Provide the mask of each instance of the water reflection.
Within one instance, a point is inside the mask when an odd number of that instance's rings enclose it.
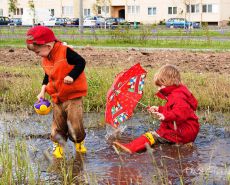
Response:
[[[182,146],[172,145],[157,145],[153,147],[151,151],[138,153],[132,155],[124,153],[117,154],[112,145],[113,137],[106,141],[105,137],[107,132],[105,127],[98,126],[101,119],[101,114],[87,114],[84,120],[87,128],[86,146],[88,147],[88,153],[85,155],[80,155],[75,153],[72,143],[68,141],[68,145],[70,156],[70,160],[74,157],[73,163],[69,163],[69,168],[72,164],[72,173],[75,183],[92,184],[109,184],[114,185],[118,184],[122,185],[139,184],[149,185],[156,184],[181,184],[181,180],[186,184],[227,184],[227,177],[230,172],[230,143],[229,132],[225,128],[214,125],[202,125],[201,130],[193,146],[186,145]],[[40,164],[40,169],[44,180],[58,183],[62,182],[59,171],[49,171],[50,165],[45,159],[43,153],[46,150],[51,150],[52,144],[48,137],[50,130],[51,117],[42,117],[33,116],[20,119],[11,118],[0,121],[0,128],[1,132],[11,132],[18,131],[10,135],[13,143],[16,136],[27,136],[27,143],[31,158],[34,164]],[[155,129],[158,125],[150,119],[148,115],[141,114],[134,117],[126,123],[127,127],[122,134],[116,136],[118,140],[124,141],[128,141],[151,129]]]

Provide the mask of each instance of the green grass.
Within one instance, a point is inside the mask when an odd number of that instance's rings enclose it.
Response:
[[[206,40],[202,41],[194,40],[159,40],[161,39],[155,40],[138,40],[128,37],[125,36],[123,37],[113,39],[99,40],[98,41],[96,37],[92,37],[91,39],[87,39],[81,40],[80,38],[75,40],[71,39],[65,39],[61,40],[64,41],[71,45],[78,46],[88,46],[111,47],[136,47],[157,48],[179,48],[192,49],[196,49],[200,50],[204,49],[223,50],[230,49],[230,41],[216,41]],[[0,41],[0,47],[6,47],[10,46],[15,47],[25,47],[25,40],[23,39],[5,39]]]
[[[84,29],[85,30],[83,36],[88,36],[81,38],[78,28],[58,27],[52,28],[59,39],[68,43],[69,44],[77,46],[85,46],[90,45],[94,46],[129,47],[137,47],[160,48],[177,48],[200,49],[230,49],[230,41],[216,41],[212,40],[212,36],[219,37],[226,37],[230,36],[230,31],[221,31],[209,30],[208,26],[201,29],[188,30],[178,29],[169,29],[161,28],[153,26],[147,26],[137,29],[129,29],[121,27],[113,30],[97,29],[96,30],[88,28]],[[0,31],[0,37],[2,34],[0,45],[1,47],[12,46],[21,47],[25,47],[25,38],[26,32],[28,28],[22,27],[14,28],[13,30],[8,27],[3,27]],[[178,38],[173,40],[160,38],[160,36],[175,36]],[[192,40],[193,36],[202,36],[204,40]],[[103,36],[108,36],[106,37],[100,38],[97,36]],[[155,40],[150,39],[150,37],[154,37]],[[184,36],[188,36],[185,40]],[[16,36],[16,39],[11,37]],[[64,36],[70,36],[67,38]]]
[[[1,169],[0,176],[0,184],[3,185],[7,185],[28,184],[33,185],[42,184],[40,180],[40,173],[38,165],[37,167],[37,171],[36,176],[34,171],[33,170],[29,155],[27,151],[27,147],[24,141],[20,138],[13,143],[15,143],[12,149],[11,147],[10,149],[9,142],[6,136],[4,139],[1,143],[0,146],[0,165]]]
[[[40,90],[44,72],[40,67],[6,67],[0,66],[0,73],[8,72],[11,76],[0,79],[0,102],[1,100],[0,109],[2,111],[22,111],[33,112],[33,105],[36,100],[36,97]],[[199,103],[199,109],[204,110],[209,109],[209,110],[226,112],[230,111],[230,100],[229,96],[230,88],[230,78],[229,74],[215,74],[183,73],[183,80],[198,99]],[[100,67],[96,68],[87,68],[86,73],[89,87],[88,91],[88,95],[84,100],[85,111],[87,112],[91,111],[102,112],[105,110],[106,100],[106,94],[118,72],[123,70],[123,68],[107,68]],[[151,70],[147,76],[144,91],[144,95],[141,102],[147,105],[158,105],[163,102],[153,96],[156,91],[156,88],[152,85],[152,81],[155,70]],[[139,106],[140,111],[143,107]]]

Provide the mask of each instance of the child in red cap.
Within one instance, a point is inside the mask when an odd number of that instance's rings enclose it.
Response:
[[[171,65],[165,65],[159,69],[158,73],[155,74],[154,78],[154,82],[156,86],[158,86],[159,91],[156,95],[160,98],[166,100],[166,104],[163,106],[152,106],[147,110],[151,113],[161,121],[160,128],[155,131],[148,132],[137,138],[131,142],[126,144],[121,143],[116,141],[114,145],[130,153],[134,153],[144,149],[146,144],[152,145],[156,143],[179,143],[184,144],[189,143],[194,141],[199,131],[199,125],[198,118],[195,113],[197,106],[197,101],[191,92],[187,88],[186,86],[181,83],[181,79],[180,74],[178,70],[175,66]]]
[[[83,106],[82,97],[87,95],[87,83],[84,71],[85,65],[85,60],[73,50],[57,40],[52,30],[44,26],[37,26],[28,30],[26,40],[28,49],[36,53],[37,55],[42,57],[42,66],[45,72],[41,90],[37,97],[39,99],[44,97],[46,92],[51,96],[53,104],[53,119],[51,131],[51,139],[54,143],[53,155],[57,158],[63,158],[63,146],[61,146],[60,137],[66,141],[68,138],[74,142],[77,150],[75,151],[85,153],[86,149],[83,143],[86,134],[83,125]]]

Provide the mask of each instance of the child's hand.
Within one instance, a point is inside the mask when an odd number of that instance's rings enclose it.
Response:
[[[148,109],[149,113],[153,113],[158,112],[159,108],[160,107],[154,106],[150,106],[152,107],[148,107]]]
[[[37,95],[37,99],[40,100],[41,98],[44,99],[45,97],[45,93],[41,92]]]
[[[158,86],[158,91],[159,91],[164,88],[167,87],[163,85],[159,87]]]
[[[72,77],[68,76],[67,75],[64,79],[64,83],[69,84],[73,83],[73,81],[74,81]]]
[[[41,98],[45,99],[45,91],[46,85],[43,85],[39,94],[37,95],[37,99],[40,100]]]
[[[158,119],[163,121],[164,119],[165,121],[165,116],[161,113],[157,112],[152,112],[153,115]]]

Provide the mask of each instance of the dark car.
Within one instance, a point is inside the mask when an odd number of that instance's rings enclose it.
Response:
[[[17,26],[22,25],[22,19],[20,18],[13,18],[9,21],[12,21],[8,24],[11,25]]]
[[[186,19],[182,18],[171,18],[167,21],[166,22],[166,27],[171,28],[199,28],[200,26],[200,24],[199,23],[187,21]]]
[[[10,23],[10,19],[7,17],[5,17],[1,16],[0,19],[0,25],[8,25]]]
[[[71,25],[79,25],[79,18],[74,18],[72,19],[71,20]]]
[[[119,25],[121,25],[128,26],[129,28],[130,24],[131,23],[127,22],[124,18],[107,18],[106,21],[106,26],[108,26],[110,28],[115,28]]]
[[[71,19],[69,18],[63,18],[64,20],[64,25],[69,26],[67,25],[71,25]]]

